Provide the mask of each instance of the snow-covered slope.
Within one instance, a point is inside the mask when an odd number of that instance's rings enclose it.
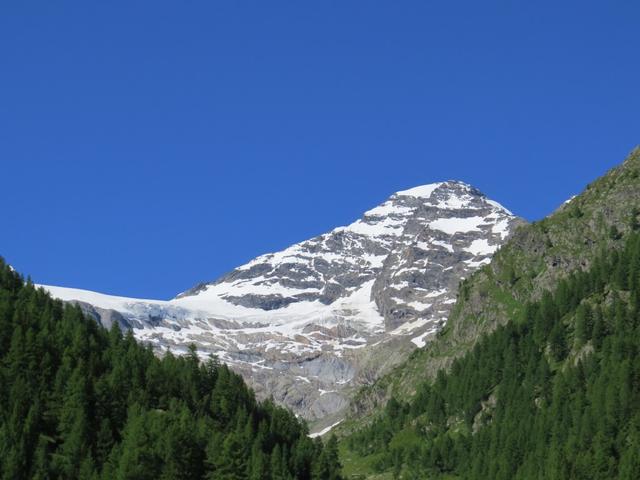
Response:
[[[142,300],[109,296],[81,290],[44,286],[55,296],[67,301],[76,301],[106,326],[114,321],[133,329],[135,336],[158,347],[180,352],[193,342],[203,357],[213,352],[244,375],[260,395],[270,395],[308,419],[328,419],[345,406],[349,391],[359,385],[369,382],[406,356],[414,346],[423,346],[443,324],[455,299],[459,281],[486,262],[522,220],[469,185],[459,182],[441,182],[398,192],[354,223],[292,246],[280,252],[263,255],[212,282],[201,284],[169,301]]]

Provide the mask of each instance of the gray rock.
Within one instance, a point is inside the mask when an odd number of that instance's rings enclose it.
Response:
[[[370,383],[406,358],[413,349],[426,343],[443,325],[455,300],[459,282],[488,261],[493,253],[522,221],[472,187],[461,182],[445,182],[396,193],[354,223],[292,246],[280,252],[263,255],[211,282],[201,283],[168,302],[152,302],[125,298],[117,310],[101,308],[101,299],[96,296],[95,305],[83,304],[84,310],[106,326],[115,321],[125,328],[132,328],[138,339],[153,344],[161,352],[168,348],[179,353],[185,352],[188,344],[194,343],[203,359],[212,353],[242,374],[260,397],[271,397],[308,420],[321,422],[338,417],[356,388]],[[54,294],[65,297],[64,289],[52,287]],[[77,300],[68,295],[64,300]]]

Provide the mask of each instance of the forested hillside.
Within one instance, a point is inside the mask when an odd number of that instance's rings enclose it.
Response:
[[[527,302],[539,300],[545,290],[553,290],[558,281],[575,271],[587,269],[603,249],[622,249],[625,233],[629,232],[631,215],[640,212],[640,148],[636,148],[623,163],[587,186],[583,192],[563,205],[543,220],[519,228],[508,242],[494,255],[490,264],[480,269],[461,284],[458,297],[445,326],[426,348],[416,350],[407,362],[359,393],[352,403],[351,421],[344,424],[358,426],[360,417],[367,417],[392,396],[403,397],[415,394],[417,385],[426,378],[434,380],[439,370],[450,368],[453,360],[465,354],[487,333],[521,315]]]
[[[335,439],[324,445],[318,440],[309,440],[307,427],[289,412],[269,402],[259,403],[240,377],[213,359],[202,365],[194,351],[184,357],[176,357],[168,353],[160,359],[150,349],[138,344],[130,334],[123,336],[116,326],[108,332],[83,315],[79,308],[55,300],[23,279],[0,259],[0,478],[8,480],[32,479],[213,479],[228,480],[289,479],[339,479],[339,469]]]
[[[367,424],[355,417],[343,445],[344,458],[364,468],[398,478],[523,479],[640,479],[640,180],[640,153],[638,149],[620,166],[587,187],[586,191],[544,220],[520,230],[496,255],[490,264],[464,282],[450,322],[438,338],[377,385],[362,393],[356,404],[356,414],[390,398]]]
[[[604,251],[588,272],[579,272],[560,282],[553,292],[546,291],[539,302],[527,303],[524,315],[482,339],[470,353],[455,361],[449,374],[441,371],[434,383],[424,382],[416,395],[409,403],[391,399],[381,416],[367,428],[351,436],[347,441],[349,448],[363,456],[372,455],[375,468],[382,471],[390,469],[400,478],[437,478],[446,473],[466,479],[640,479],[640,234],[633,233],[628,236],[624,251]]]

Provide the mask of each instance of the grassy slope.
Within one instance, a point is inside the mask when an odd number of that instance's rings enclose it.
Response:
[[[474,274],[461,285],[459,297],[448,322],[437,338],[424,348],[414,351],[408,360],[372,385],[361,389],[354,398],[349,417],[337,430],[338,435],[344,435],[369,421],[391,396],[405,398],[414,394],[416,385],[435,376],[440,369],[448,368],[454,359],[466,353],[484,333],[492,332],[498,325],[519,317],[524,301],[538,298],[544,290],[571,271],[587,267],[602,248],[619,248],[620,242],[616,232],[628,232],[631,215],[636,209],[640,210],[640,148],[636,148],[621,165],[587,186],[584,192],[543,220],[520,228],[506,245],[497,252],[491,263]],[[344,456],[343,461],[347,472],[361,460]]]

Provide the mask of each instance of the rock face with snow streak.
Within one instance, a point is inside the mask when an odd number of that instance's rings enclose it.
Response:
[[[107,296],[79,290],[45,287],[64,300],[80,302],[96,318],[130,324],[136,337],[155,346],[180,352],[193,342],[202,356],[214,353],[244,375],[260,396],[271,396],[307,419],[332,421],[347,402],[349,392],[361,385],[370,382],[390,367],[404,359],[415,345],[422,346],[444,323],[456,296],[458,283],[475,269],[488,262],[493,253],[522,221],[469,185],[459,182],[442,182],[399,192],[352,224],[294,245],[280,252],[263,255],[210,283],[201,284],[169,301],[139,300]]]

